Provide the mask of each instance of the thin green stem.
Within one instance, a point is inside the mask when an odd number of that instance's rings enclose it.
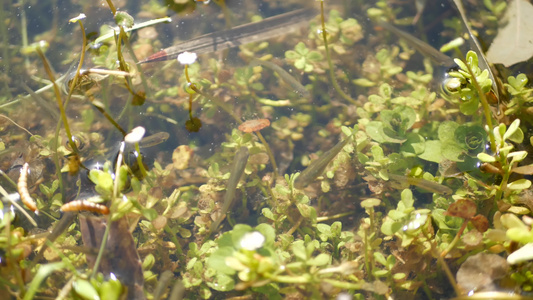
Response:
[[[335,89],[339,94],[342,97],[346,100],[355,105],[357,105],[357,102],[343,91],[338,84],[334,72],[333,64],[332,62],[328,44],[324,13],[324,1],[322,0],[320,1],[321,15],[322,35],[324,42],[325,50],[329,68],[329,72],[331,81]]]
[[[353,212],[344,212],[346,213],[342,213],[330,216],[317,217],[317,222],[323,222],[330,221],[330,220],[342,218],[353,214]]]
[[[2,45],[3,43],[2,52],[2,59],[1,63],[3,66],[3,74],[11,74],[10,69],[10,54],[8,44],[9,46],[9,37],[7,28],[7,24],[4,22],[0,22],[0,35],[2,38]],[[10,7],[4,4],[4,0],[0,0],[0,20],[6,20],[7,18],[6,13],[5,15],[4,7]],[[3,80],[3,83],[6,95],[9,98],[13,98],[10,90],[9,85],[7,80]]]
[[[461,291],[457,284],[457,283],[454,276],[445,261],[442,254],[439,251],[436,245],[436,242],[427,231],[423,229],[423,232],[425,236],[428,241],[431,241],[430,246],[431,244],[432,251],[437,258],[437,260],[441,267],[444,271],[445,273],[456,294],[457,295],[461,295]]]
[[[152,181],[147,175],[147,171],[144,166],[140,149],[139,144],[140,143],[135,143],[135,149],[137,153],[136,159],[139,166],[139,170],[140,170],[143,177],[143,178],[147,180],[149,184],[153,186],[153,182]]]
[[[6,249],[6,253],[9,263],[14,267],[16,266],[17,269],[15,273],[15,279],[21,291],[25,291],[24,285],[24,281],[21,274],[20,270],[18,270],[19,266],[19,264],[13,261],[14,259],[11,246],[12,241],[11,240],[11,215],[6,216],[4,219],[6,223],[5,226],[5,230],[7,239],[6,244],[7,242]],[[11,214],[10,211],[8,214]]]
[[[180,255],[183,254],[183,251],[179,242],[176,237],[176,233],[166,224],[164,228],[164,230],[168,233],[169,233],[171,241],[175,244],[176,248],[176,252]]]
[[[23,0],[19,0],[19,6],[21,11],[20,15],[21,19],[21,27],[22,47],[24,48],[28,47],[28,43],[27,24],[27,20],[25,10],[25,5]],[[26,55],[24,62],[27,71],[28,69],[29,71],[30,64],[29,59]],[[4,48],[8,46],[8,44],[4,44]]]
[[[440,255],[441,257],[445,257],[455,246],[459,240],[461,236],[466,228],[469,221],[468,219],[465,219],[461,227],[457,233],[454,239],[448,246]]]
[[[61,251],[54,246],[53,242],[46,240],[46,243],[50,249],[56,253],[56,255],[58,255],[67,268],[69,268],[71,272],[75,274],[77,277],[78,273],[78,272],[76,268],[71,262],[70,259],[65,256],[62,251]]]
[[[261,133],[258,131],[256,132],[255,132],[258,137],[263,144],[271,162],[273,170],[274,176],[275,179],[278,175],[279,176],[277,164],[275,160],[275,158],[268,144]]]
[[[464,64],[467,66],[469,74],[471,75],[472,82],[477,91],[481,101],[485,118],[489,128],[488,132],[491,146],[491,151],[496,154],[497,150],[494,133],[493,132],[493,128],[491,112],[489,106],[486,96],[483,92],[476,77],[469,64],[463,59]]]
[[[91,275],[92,278],[95,278],[96,274],[97,274],[99,265],[101,261],[105,248],[109,234],[110,229],[112,221],[113,211],[108,216],[106,224],[106,228],[104,234],[97,257],[95,262],[93,271]],[[113,191],[111,199],[112,202],[115,202],[118,197],[119,192],[118,187],[119,180],[118,178],[118,174],[123,158],[123,154],[125,146],[125,142],[122,142],[120,146],[119,153],[117,157],[117,160],[115,168],[115,178],[113,186]],[[112,203],[110,207],[114,207]]]
[[[80,60],[75,74],[71,84],[69,90],[64,106],[63,110],[61,113],[62,117],[65,110],[71,98],[75,88],[77,86],[83,64],[85,58],[86,46],[87,42],[85,30],[82,22],[78,19],[78,23],[80,27],[82,35],[82,47],[80,55]],[[69,144],[73,150],[73,152],[77,155],[79,151],[70,133],[70,129],[67,130],[68,125],[66,122],[66,114],[65,116],[64,125],[67,132],[68,140]]]
[[[62,99],[60,90],[55,79],[55,77],[51,69],[47,59],[41,49],[38,46],[36,50],[40,57],[43,62],[44,68],[47,74],[53,83],[53,87],[58,105],[60,110],[61,119],[65,128],[66,133],[70,144],[75,153],[78,153],[78,150],[72,138],[72,136],[66,115],[65,110]]]
[[[140,75],[142,84],[144,89],[147,96],[148,97],[150,97],[151,93],[149,87],[148,88],[148,83],[145,76],[142,68],[140,64],[138,64],[139,60],[137,58],[129,40],[128,38],[124,39],[124,43],[126,47],[130,53],[131,57],[133,60]]]
[[[231,12],[228,8],[225,0],[214,0],[215,3],[221,7],[226,24],[226,28],[232,28],[233,26]]]
[[[102,259],[105,248],[109,234],[110,229],[112,220],[111,218],[112,214],[109,214],[109,216],[107,219],[107,224],[102,240],[98,254],[96,259],[91,277],[94,278],[97,274],[100,263]]]
[[[117,11],[116,10],[115,6],[114,5],[111,0],[106,0],[107,3],[113,15],[115,16]]]

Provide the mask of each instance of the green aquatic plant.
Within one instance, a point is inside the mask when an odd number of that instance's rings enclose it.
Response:
[[[517,115],[521,119],[530,123],[533,122],[531,114],[530,106],[533,101],[532,93],[533,89],[525,87],[528,83],[528,77],[524,74],[519,74],[515,77],[513,76],[509,76],[507,81],[504,85],[511,96],[505,111],[505,115]]]
[[[363,63],[362,68],[362,78],[354,79],[353,84],[364,87],[372,87],[386,82],[394,76],[402,72],[403,67],[398,64],[397,58],[399,54],[400,48],[396,46],[389,48],[383,48],[377,51],[375,55],[369,54]]]
[[[366,126],[366,132],[375,140],[382,143],[404,143],[408,138],[408,131],[416,121],[417,116],[415,111],[411,107],[405,106],[397,106],[392,110],[381,110],[380,115],[381,121],[370,121]]]
[[[302,52],[322,54],[323,60],[311,61],[296,51],[302,37],[285,36],[281,49],[276,41],[241,46],[237,51],[244,65],[256,56],[288,71],[286,65],[305,60],[294,83],[272,65],[237,67],[208,53],[180,74],[172,63],[156,65],[142,64],[150,87],[159,90],[145,102],[147,107],[131,107],[132,96],[120,78],[112,75],[94,83],[85,80],[78,90],[92,95],[116,122],[126,128],[149,119],[150,132],[170,125],[174,152],[164,147],[153,156],[158,160],[150,170],[142,155],[118,161],[107,144],[119,142],[101,116],[89,114],[82,101],[71,101],[71,111],[80,111],[81,118],[68,118],[75,136],[79,130],[94,132],[89,148],[80,149],[83,164],[103,154],[108,162],[102,170],[92,170],[70,181],[66,190],[80,198],[92,192],[91,201],[109,201],[111,213],[106,224],[113,226],[127,217],[135,242],[132,248],[141,255],[145,297],[157,299],[170,295],[170,285],[183,292],[182,298],[225,298],[243,294],[257,298],[330,298],[347,293],[358,299],[451,297],[451,293],[439,290],[446,276],[453,279],[443,257],[455,271],[466,257],[481,251],[490,251],[519,260],[513,269],[515,282],[525,291],[531,285],[530,258],[521,252],[511,256],[512,249],[528,251],[530,223],[524,218],[523,225],[498,240],[488,233],[483,235],[472,221],[479,215],[492,216],[496,210],[513,215],[529,213],[528,182],[520,176],[533,173],[522,147],[529,145],[520,125],[512,122],[518,114],[523,123],[528,123],[529,89],[522,75],[508,82],[512,102],[500,124],[484,126],[477,110],[470,119],[461,109],[460,89],[471,89],[465,96],[479,97],[475,81],[467,62],[458,90],[447,94],[448,103],[431,89],[433,69],[427,59],[423,65],[415,62],[412,49],[403,43],[381,46],[381,35],[377,28],[371,46],[356,41],[366,32],[375,32],[364,23],[332,10],[325,30],[308,32]],[[48,243],[53,247],[34,269],[26,266],[33,245],[39,245],[41,236],[28,234],[27,222],[3,219],[1,250],[6,249],[8,265],[0,274],[34,274],[44,267],[34,283],[26,285],[22,277],[6,280],[9,290],[41,296],[44,289],[65,287],[73,298],[115,297],[127,287],[127,282],[109,283],[115,295],[102,294],[103,276],[108,249],[103,247],[98,270],[88,270],[85,261],[99,250],[87,245],[87,253],[76,253],[68,247],[80,245],[83,234],[71,218],[64,235]],[[58,177],[43,176],[38,189],[31,191],[41,210],[57,218],[62,204]],[[101,67],[133,69],[123,45],[125,35],[116,41],[106,40],[92,61]],[[61,145],[56,152],[49,133],[31,137],[32,152],[23,157],[45,160],[52,155],[63,156],[70,152]],[[363,10],[403,25],[412,22],[411,10],[401,12],[383,0],[368,11],[369,4],[358,1]],[[324,71],[328,66],[339,83],[358,93],[357,106],[340,102],[324,92],[334,81]],[[269,117],[274,124],[259,137],[236,129],[243,116]],[[201,117],[208,131],[191,136],[175,120],[190,120]],[[474,216],[451,216],[448,207],[466,201],[478,208]],[[161,35],[132,41],[134,47],[149,46],[149,50],[169,42]],[[292,60],[270,60],[270,48],[299,54]],[[25,146],[25,138],[16,135],[4,140],[6,149]],[[268,166],[273,156],[279,161],[279,178]],[[366,56],[365,63],[343,59],[354,57],[356,51]],[[135,161],[145,169],[139,177],[131,166]],[[495,151],[486,149],[489,134],[493,134]],[[249,152],[248,162],[236,155],[241,148]],[[132,144],[126,152],[139,153],[145,149]],[[326,62],[324,55],[333,55],[336,67]],[[141,81],[132,74],[132,92]],[[119,22],[128,34],[128,17]],[[205,29],[201,22],[194,24],[199,33]],[[490,227],[501,228],[496,216]],[[265,143],[273,137],[279,138],[272,146]],[[309,168],[298,175],[299,164]],[[119,50],[125,61],[117,64]],[[197,5],[191,2],[180,6],[193,8]],[[128,104],[116,101],[126,95]],[[115,108],[123,109],[115,119]],[[38,225],[50,223],[43,217]],[[117,168],[117,161],[128,165]],[[330,49],[324,53],[324,41]],[[237,170],[231,166],[243,163]]]
[[[462,162],[466,160],[470,162],[475,158],[477,154],[482,152],[485,150],[486,140],[486,131],[480,126],[472,124],[466,124],[460,125],[453,121],[445,121],[440,124],[438,129],[439,141],[437,141],[440,146],[440,154],[442,157],[451,161]]]
[[[495,201],[505,200],[512,202],[516,194],[530,187],[532,182],[527,179],[518,179],[509,183],[510,176],[516,166],[526,158],[528,153],[525,151],[512,151],[514,146],[511,142],[520,144],[524,139],[524,134],[520,128],[520,120],[516,119],[508,128],[503,123],[493,129],[493,134],[495,138],[495,143],[497,152],[492,155],[485,153],[480,153],[476,156],[481,162],[491,164],[497,164],[503,177],[499,186],[494,186],[495,195]]]
[[[459,59],[455,59],[455,63],[460,67],[457,71],[451,71],[447,73],[452,77],[446,81],[445,84],[446,91],[461,99],[460,106],[460,111],[466,115],[471,115],[477,112],[479,108],[480,100],[478,94],[478,90],[474,83],[473,77],[479,83],[479,92],[485,94],[491,90],[492,86],[492,81],[489,77],[489,71],[481,69],[478,64],[478,59],[476,53],[473,51],[469,51],[466,56],[466,63],[465,63]]]
[[[312,72],[314,69],[314,64],[323,60],[323,57],[318,51],[310,50],[307,47],[303,42],[299,42],[294,48],[294,50],[289,50],[285,53],[285,57],[289,60],[294,62],[293,63],[296,68],[305,72]]]
[[[330,10],[328,20],[326,24],[326,31],[328,35],[328,43],[330,43],[331,49],[340,54],[347,52],[343,47],[334,43],[337,38],[342,44],[348,46],[352,45],[363,38],[364,32],[361,26],[356,19],[352,18],[342,18],[338,10],[333,9]]]

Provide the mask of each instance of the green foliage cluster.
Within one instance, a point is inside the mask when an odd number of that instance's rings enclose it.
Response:
[[[62,118],[55,132],[39,132],[28,140],[16,136],[5,141],[4,157],[25,147],[24,160],[31,162],[30,191],[39,211],[39,226],[55,224],[54,239],[28,233],[33,216],[21,207],[15,212],[7,207],[18,204],[8,192],[11,178],[1,182],[0,261],[0,293],[10,291],[17,298],[29,299],[49,289],[75,299],[122,299],[139,286],[151,300],[170,295],[171,299],[225,298],[242,296],[273,299],[333,298],[346,293],[355,299],[420,298],[452,297],[441,288],[446,281],[460,293],[447,264],[456,270],[466,258],[480,252],[498,253],[511,265],[508,284],[521,291],[533,291],[533,253],[531,181],[523,176],[533,174],[531,159],[532,90],[524,73],[508,77],[504,85],[510,101],[496,104],[503,116],[491,113],[484,96],[495,92],[488,70],[482,69],[475,51],[454,60],[458,68],[448,70],[440,91],[433,88],[436,69],[428,59],[414,64],[416,47],[404,41],[390,42],[391,37],[338,10],[329,11],[327,20],[314,18],[305,39],[289,35],[279,44],[273,40],[241,45],[238,51],[239,65],[233,66],[208,54],[183,67],[171,62],[155,66],[135,64],[137,50],[161,48],[161,37],[145,38],[146,30],[138,41],[129,41],[129,32],[138,26],[127,12],[116,9],[108,2],[118,28],[111,36],[104,28],[98,41],[87,53],[93,71],[77,72],[65,79],[66,101],[55,83],[43,94],[64,105],[56,119]],[[96,245],[89,245],[84,220],[60,211],[71,199],[85,199],[95,212],[96,203],[109,208],[109,216],[90,216],[107,224]],[[385,19],[397,25],[412,23],[411,11],[381,0],[360,5],[371,20]],[[124,154],[117,150],[129,134],[122,129],[148,123],[153,132],[163,128],[171,134],[174,150],[144,137],[129,143]],[[120,252],[132,265],[109,270],[110,252]],[[271,118],[271,127],[249,130],[243,120]],[[142,5],[155,18],[166,11],[159,2]],[[184,131],[182,119],[204,123],[198,133]],[[483,2],[493,14],[502,14],[504,1]],[[235,16],[221,0],[216,3],[229,25]],[[37,51],[46,67],[45,45],[36,44],[25,51]],[[40,160],[56,166],[57,174],[44,173]],[[192,2],[171,7],[186,11],[200,5]],[[127,224],[115,237],[110,227]],[[127,73],[92,74],[94,69]],[[76,144],[74,136],[85,140],[87,145]],[[247,154],[246,161],[237,155],[243,148]],[[240,161],[245,167],[238,172],[235,167]],[[69,146],[60,146],[66,135]],[[33,129],[29,120],[21,125]],[[254,59],[273,64],[255,64]],[[125,274],[135,274],[135,283]],[[495,22],[486,16],[481,22]],[[88,249],[77,251],[83,243]],[[66,113],[77,111],[76,118]],[[449,24],[448,30],[460,30]]]

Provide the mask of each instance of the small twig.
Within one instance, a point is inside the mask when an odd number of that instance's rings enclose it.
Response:
[[[0,114],[0,117],[2,117],[8,120],[13,123],[13,124],[26,132],[31,136],[33,136],[33,134],[28,130],[15,122],[15,121],[8,117],[2,114]]]

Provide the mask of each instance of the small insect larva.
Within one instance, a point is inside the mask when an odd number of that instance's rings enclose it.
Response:
[[[21,171],[21,173],[18,180],[17,187],[21,200],[28,208],[34,212],[38,212],[37,208],[36,203],[32,198],[28,190],[27,183],[27,179],[29,168],[29,167],[28,163],[26,163],[22,166]]]
[[[109,209],[107,206],[95,203],[85,200],[76,200],[65,204],[59,209],[64,212],[77,211],[82,211],[80,210],[95,212],[103,214],[109,214]]]

